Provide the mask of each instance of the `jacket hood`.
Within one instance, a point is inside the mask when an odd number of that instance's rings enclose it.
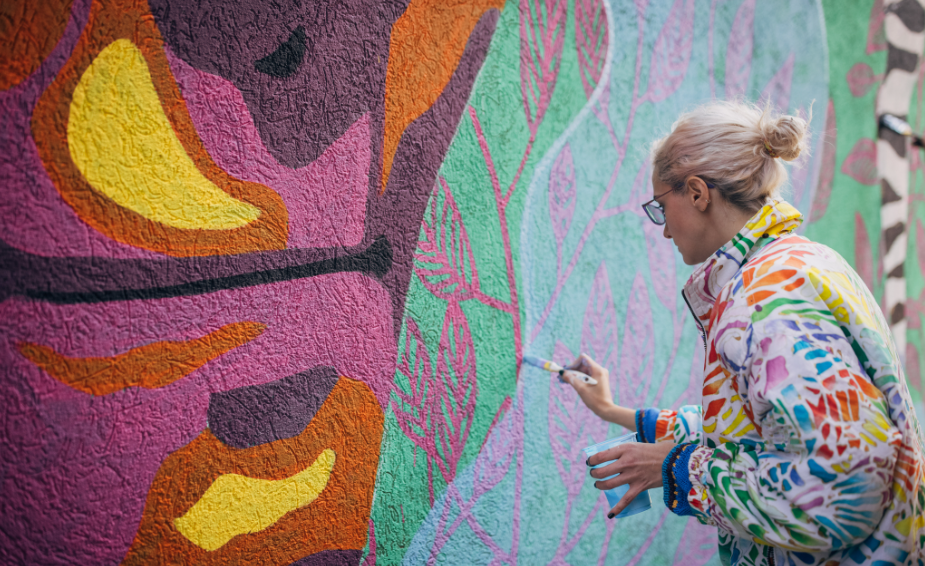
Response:
[[[781,200],[771,200],[755,214],[731,240],[715,252],[694,271],[684,287],[684,292],[695,315],[704,326],[709,319],[713,305],[720,291],[733,277],[752,255],[767,244],[794,230],[802,224],[802,214],[790,204]]]

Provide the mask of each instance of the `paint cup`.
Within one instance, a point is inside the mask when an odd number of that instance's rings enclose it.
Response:
[[[610,439],[583,449],[586,458],[624,443],[637,442],[636,433],[632,432],[616,438]],[[651,501],[647,490],[640,493],[616,518],[624,518],[651,509]],[[612,509],[628,491],[630,486],[626,484],[609,490],[604,490],[609,506],[605,513]],[[611,460],[592,467],[599,468],[610,464],[617,460]],[[603,479],[610,479],[620,475],[616,474]]]

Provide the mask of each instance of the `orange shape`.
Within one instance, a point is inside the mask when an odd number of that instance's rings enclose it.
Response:
[[[394,24],[391,32],[390,51],[386,78],[382,184],[381,191],[385,190],[399,141],[406,128],[434,104],[450,80],[464,52],[469,37],[482,15],[491,8],[502,9],[505,0],[412,0],[405,12]]]
[[[124,353],[108,357],[69,358],[60,354],[50,347],[31,343],[18,343],[19,350],[28,359],[59,381],[79,391],[98,396],[110,394],[133,386],[154,389],[163,387],[189,374],[218,356],[254,339],[265,330],[266,325],[254,322],[240,322],[226,325],[200,338],[186,341],[161,341],[133,348]]]
[[[83,221],[110,238],[134,246],[178,257],[233,254],[285,248],[288,237],[288,213],[280,195],[263,185],[239,180],[227,174],[211,159],[196,131],[178,87],[169,68],[163,47],[164,43],[145,0],[94,0],[84,29],[69,59],[38,101],[32,117],[32,132],[41,158],[49,175],[62,197]],[[184,150],[206,179],[233,198],[260,209],[260,214],[255,220],[241,227],[225,229],[197,229],[173,227],[149,218],[118,204],[92,187],[74,163],[68,145],[68,124],[75,90],[85,72],[102,51],[119,39],[127,39],[139,49],[145,61],[163,110]]]
[[[152,483],[139,529],[123,563],[128,564],[244,564],[286,565],[327,549],[359,550],[365,547],[383,427],[383,414],[373,394],[364,383],[342,377],[304,431],[294,437],[244,449],[236,449],[223,444],[207,430],[189,444],[173,453],[162,464]],[[222,475],[238,474],[251,478],[281,480],[302,471],[330,448],[338,457],[325,488],[313,502],[288,513],[264,530],[236,536],[216,550],[208,551],[195,545],[175,529],[174,520],[184,515],[200,500],[211,485]]]
[[[20,83],[37,69],[58,43],[66,28],[71,12],[71,0],[44,0],[40,1],[28,0],[0,1],[0,90],[7,90]]]

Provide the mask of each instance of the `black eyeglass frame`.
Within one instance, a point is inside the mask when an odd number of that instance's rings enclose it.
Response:
[[[679,190],[683,189],[684,185],[682,184],[668,190],[641,205],[647,216],[655,225],[664,225],[666,220],[663,206],[656,200],[666,195]],[[703,179],[708,189],[715,189],[717,185]]]

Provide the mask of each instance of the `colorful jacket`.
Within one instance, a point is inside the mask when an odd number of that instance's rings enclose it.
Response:
[[[801,223],[801,214],[786,202],[766,204],[735,237],[694,272],[684,289],[684,296],[703,331],[706,348],[702,405],[674,411],[651,409],[637,411],[637,427],[641,440],[678,442],[664,463],[665,504],[677,515],[694,515],[703,523],[718,526],[721,559],[725,565],[818,565],[826,564],[908,565],[925,563],[925,465],[922,436],[892,337],[877,303],[852,268],[835,251],[790,232]]]

